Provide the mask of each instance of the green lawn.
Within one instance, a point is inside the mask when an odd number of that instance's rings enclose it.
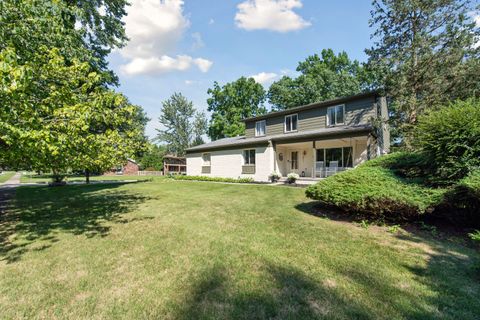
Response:
[[[15,175],[15,172],[11,171],[5,171],[1,174],[0,175],[0,183],[4,183],[5,182]]]
[[[0,217],[0,318],[117,319],[195,319],[199,318],[354,319],[477,319],[480,314],[480,278],[473,265],[480,260],[479,253],[453,240],[434,240],[428,234],[390,233],[379,227],[363,228],[355,224],[333,221],[308,214],[312,204],[304,197],[304,189],[253,185],[233,185],[203,182],[178,181],[157,178],[152,181],[129,184],[85,185],[52,188],[44,187],[23,187],[17,191],[16,200],[6,216]]]
[[[90,179],[92,181],[109,181],[130,180],[148,180],[153,177],[151,176],[125,175],[117,175],[107,176],[101,175],[103,176],[91,176]],[[34,173],[29,172],[22,175],[20,179],[20,183],[46,183],[52,181],[51,175],[38,175]],[[69,176],[64,179],[69,182],[78,181],[85,181],[85,176]]]

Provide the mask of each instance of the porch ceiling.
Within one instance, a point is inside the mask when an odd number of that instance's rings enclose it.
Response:
[[[274,144],[278,148],[313,148],[313,141],[317,142],[317,149],[322,143],[333,144],[337,143],[340,144],[347,144],[359,142],[367,142],[367,136],[360,136],[358,137],[352,137],[332,139],[320,139],[312,138],[306,141],[302,142],[297,142],[289,143],[287,142]]]

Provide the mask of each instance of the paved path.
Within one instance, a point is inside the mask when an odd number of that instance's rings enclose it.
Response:
[[[20,181],[21,173],[17,172],[15,175],[8,180],[2,184],[0,184],[0,188],[1,190],[6,189],[13,189],[19,186],[20,185]]]

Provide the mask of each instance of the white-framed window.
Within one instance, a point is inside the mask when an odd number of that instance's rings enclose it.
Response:
[[[255,136],[264,136],[266,133],[266,120],[260,120],[262,121],[257,121],[255,125]]]
[[[202,156],[203,166],[211,166],[211,154],[209,153],[203,153]]]
[[[328,107],[327,112],[327,126],[343,125],[345,122],[345,105],[338,105],[336,106]]]
[[[244,165],[255,165],[255,149],[249,149],[243,151]]]
[[[285,116],[284,132],[292,132],[297,131],[298,123],[298,115],[296,114],[291,114],[293,115],[289,115]]]

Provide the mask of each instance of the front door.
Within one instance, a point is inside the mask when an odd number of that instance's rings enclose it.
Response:
[[[290,172],[293,172],[298,173],[299,163],[299,155],[298,151],[291,151],[290,154]]]

